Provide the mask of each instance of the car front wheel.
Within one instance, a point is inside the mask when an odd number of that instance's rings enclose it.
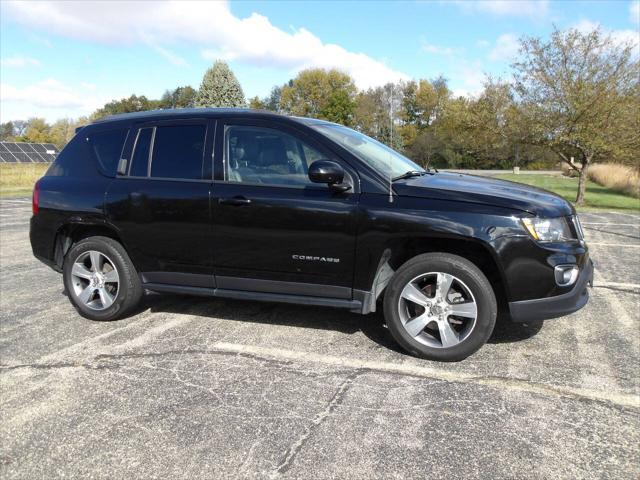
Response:
[[[384,314],[389,329],[396,341],[408,352],[419,357],[442,361],[459,361],[471,355],[486,343],[494,328],[497,314],[497,304],[495,295],[487,278],[475,264],[459,256],[442,253],[428,253],[413,258],[400,267],[387,287],[384,299]]]

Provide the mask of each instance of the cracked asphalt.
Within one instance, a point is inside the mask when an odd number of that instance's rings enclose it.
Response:
[[[457,364],[440,364],[408,357],[396,348],[379,315],[361,316],[331,309],[175,296],[148,296],[137,316],[114,322],[91,322],[78,316],[63,295],[61,277],[32,257],[28,239],[29,199],[0,200],[0,478],[295,478],[639,478],[640,472],[640,216],[626,213],[581,213],[596,268],[596,284],[588,307],[570,316],[542,323],[519,325],[500,322],[490,342],[473,357]]]

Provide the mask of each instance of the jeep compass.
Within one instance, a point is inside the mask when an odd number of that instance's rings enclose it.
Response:
[[[389,330],[399,345],[415,356],[443,361],[461,360],[479,349],[491,335],[498,311],[506,311],[513,321],[524,322],[563,316],[584,307],[594,272],[580,223],[572,204],[550,192],[505,181],[425,169],[386,146],[354,130],[330,122],[244,109],[178,109],[111,116],[79,129],[34,189],[30,237],[34,256],[62,274],[66,294],[79,314],[93,320],[111,320],[129,315],[146,291],[187,294],[340,308],[366,315],[381,307]]]

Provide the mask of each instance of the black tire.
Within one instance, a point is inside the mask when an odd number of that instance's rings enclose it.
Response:
[[[384,314],[389,330],[398,344],[410,354],[422,358],[440,361],[459,361],[465,359],[483,346],[492,334],[495,325],[497,313],[497,303],[494,291],[486,277],[476,265],[462,257],[445,253],[429,253],[416,256],[401,266],[396,272],[386,289],[384,297]],[[420,342],[407,332],[400,317],[399,306],[400,296],[405,286],[415,278],[429,272],[440,272],[452,275],[460,279],[471,292],[475,300],[477,310],[475,325],[466,338],[456,345],[447,348],[443,347],[432,347]]]
[[[99,321],[109,321],[124,317],[138,305],[143,295],[143,289],[136,270],[127,253],[120,243],[108,237],[92,236],[81,240],[73,245],[65,257],[63,268],[63,278],[65,290],[72,304],[79,314],[88,319]],[[115,265],[119,278],[117,292],[112,304],[103,310],[95,310],[82,303],[74,292],[74,281],[71,273],[76,260],[89,251],[96,251],[104,255]]]

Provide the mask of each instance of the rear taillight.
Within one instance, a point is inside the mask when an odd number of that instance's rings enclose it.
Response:
[[[39,180],[35,183],[32,198],[32,211],[34,216],[38,215],[39,208],[40,186],[40,182]]]

